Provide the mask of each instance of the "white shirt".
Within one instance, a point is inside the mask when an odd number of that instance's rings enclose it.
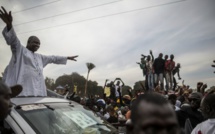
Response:
[[[115,93],[116,97],[120,97],[119,96],[118,88],[120,88],[120,92],[122,93],[122,87],[117,85],[115,85]]]
[[[23,86],[23,91],[18,95],[21,96],[47,96],[46,88],[43,73],[43,69],[46,65],[50,63],[61,64],[66,64],[67,60],[67,57],[57,56],[47,56],[35,53],[32,52],[23,46],[21,44],[15,33],[14,29],[12,27],[9,32],[5,27],[2,33],[8,45],[11,47],[12,55],[9,65],[6,68],[3,77],[3,81],[9,86],[16,85],[14,84],[19,84]]]
[[[201,131],[201,134],[215,134],[215,119],[209,119],[197,125],[193,130],[191,134],[199,134]]]

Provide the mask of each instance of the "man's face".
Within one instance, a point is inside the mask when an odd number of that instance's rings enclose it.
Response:
[[[11,90],[8,88],[4,88],[6,89],[1,89],[0,98],[0,110],[1,108],[0,113],[0,120],[1,120],[5,119],[10,112],[11,110],[12,104],[11,106],[10,98]]]
[[[173,109],[171,105],[169,104],[162,105],[160,106],[145,102],[146,101],[142,101],[139,105],[139,108],[137,116],[139,117],[135,124],[134,125],[134,131],[132,131],[136,134],[177,134],[179,133],[179,129],[176,117]]]
[[[116,85],[120,86],[118,85],[120,85],[120,80],[119,82],[118,80]]]
[[[170,59],[173,60],[174,58],[173,54],[172,56],[171,54]]]
[[[40,45],[40,40],[35,36],[31,37],[30,37],[28,42],[27,47],[30,51],[35,52],[39,49]]]
[[[168,58],[168,55],[165,55],[165,60],[169,59]]]

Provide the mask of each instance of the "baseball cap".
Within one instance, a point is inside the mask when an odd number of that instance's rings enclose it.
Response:
[[[11,95],[10,93],[11,98],[13,98],[20,94],[22,90],[22,86],[20,85],[15,85],[11,87],[9,87],[4,83],[0,81],[0,93],[1,91],[1,90],[8,89],[8,90],[11,89]]]

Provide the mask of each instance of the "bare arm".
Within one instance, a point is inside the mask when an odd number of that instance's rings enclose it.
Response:
[[[150,50],[150,54],[152,58],[152,62],[154,62],[154,57],[152,51],[153,50]]]
[[[105,83],[103,89],[105,89],[107,81],[109,80],[107,79],[106,78]]]
[[[179,81],[181,79],[180,74],[180,70],[177,71],[178,77]]]
[[[120,79],[122,78],[118,79],[122,82],[122,88],[124,86],[124,82]]]

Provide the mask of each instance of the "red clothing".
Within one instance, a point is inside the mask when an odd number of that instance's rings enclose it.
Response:
[[[165,63],[165,69],[170,72],[171,70],[172,72],[175,67],[175,62],[170,60],[167,60]]]

